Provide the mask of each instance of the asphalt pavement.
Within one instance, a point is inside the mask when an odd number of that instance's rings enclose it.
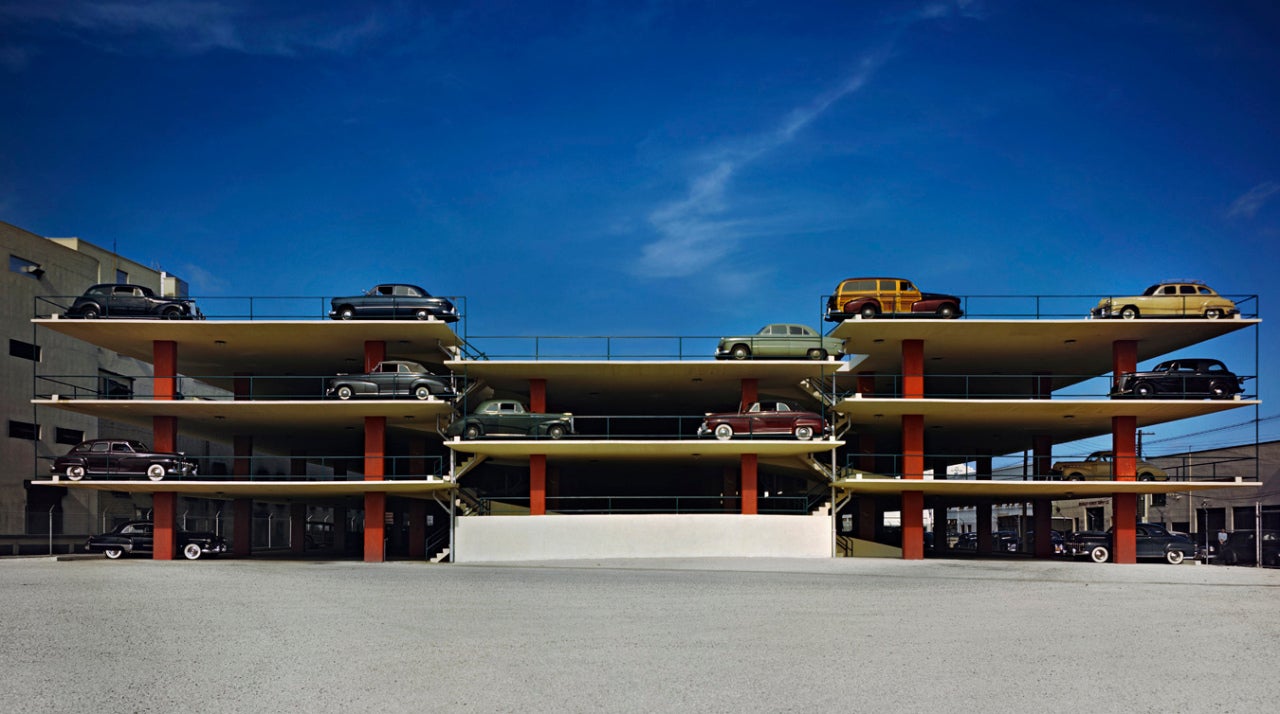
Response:
[[[0,561],[0,712],[516,711],[521,712],[813,711],[892,712],[1252,712],[1273,710],[1280,698],[1280,570],[1161,564],[1117,565],[1082,562],[723,559],[600,561],[470,565],[260,560],[175,561],[13,558]]]

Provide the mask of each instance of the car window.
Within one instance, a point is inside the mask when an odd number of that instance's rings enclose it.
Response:
[[[120,442],[116,442],[111,444],[111,451],[116,452],[130,452],[133,450],[129,448],[128,443]]]
[[[110,449],[110,444],[106,442],[96,442],[91,445],[91,451],[97,453],[106,452]]]
[[[374,289],[375,293],[381,295],[394,295],[394,286],[386,285],[381,285]]]
[[[780,412],[787,411],[791,411],[790,406],[787,404],[779,401],[776,405],[775,410]]]
[[[505,412],[515,413],[517,411],[515,403],[500,403],[500,411]]]
[[[1212,290],[1203,286],[1198,287],[1199,295],[1210,295],[1214,294]]]
[[[1195,286],[1187,285],[1179,286],[1179,294],[1195,294],[1196,290]]]
[[[879,288],[881,291],[892,292],[896,290],[897,281],[889,279],[879,281]]]
[[[1219,362],[1214,362],[1206,364],[1205,371],[1210,372],[1223,372],[1227,371],[1225,367],[1226,366]]]
[[[807,333],[804,327],[797,326],[790,326],[789,331],[790,335],[797,336],[805,336]]]
[[[139,441],[134,441],[130,440],[130,441],[125,442],[133,451],[142,452],[147,451],[147,446]]]
[[[915,291],[916,289],[914,285],[909,281],[901,281],[900,290],[906,292]]]
[[[761,404],[757,402],[752,404],[748,410],[747,409],[748,413],[756,413],[761,412],[762,408]]]
[[[1167,295],[1175,295],[1177,291],[1176,286],[1165,286],[1160,292],[1160,294]]]

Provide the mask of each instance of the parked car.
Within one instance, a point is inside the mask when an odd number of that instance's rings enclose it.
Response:
[[[446,322],[455,322],[460,318],[453,303],[445,298],[433,296],[421,287],[407,284],[380,284],[359,296],[336,297],[331,300],[330,318],[338,320],[367,319],[413,319],[420,320],[437,319]]]
[[[1207,397],[1215,399],[1226,399],[1243,392],[1244,380],[1228,370],[1222,362],[1216,359],[1186,358],[1161,362],[1150,371],[1121,373],[1111,394],[1112,398],[1132,397],[1146,399],[1166,397],[1170,398]]]
[[[933,293],[922,293],[911,281],[899,278],[852,278],[842,281],[828,299],[826,321],[840,321],[857,317],[870,319],[882,316],[893,317],[922,317],[955,318],[962,316],[961,300],[953,295]]]
[[[575,433],[572,413],[530,413],[520,401],[497,399],[482,402],[470,415],[452,422],[446,430],[447,435],[469,440],[491,435],[507,435],[556,438]]]
[[[153,550],[153,523],[149,521],[128,521],[119,525],[110,532],[89,537],[86,543],[86,549],[92,552],[102,551],[107,559],[118,559],[127,554],[150,554]],[[225,539],[213,533],[178,531],[177,536],[177,548],[187,560],[195,560],[204,555],[214,555],[226,553],[228,549]]]
[[[89,319],[104,318],[203,319],[203,315],[193,300],[186,298],[159,297],[148,287],[129,284],[97,284],[87,289],[85,293],[74,301],[71,307],[64,312],[64,317]]]
[[[415,399],[424,400],[434,397],[442,399],[454,399],[457,395],[451,377],[439,376],[432,373],[420,363],[404,360],[387,360],[376,365],[370,373],[358,375],[340,374],[330,380],[325,394],[345,401],[359,396],[388,397],[412,395]]]
[[[1257,543],[1255,530],[1238,530],[1228,534],[1228,540],[1220,546],[1213,562],[1224,565],[1252,565],[1257,563]],[[1280,531],[1264,529],[1262,533],[1262,564],[1268,566],[1280,566]]]
[[[54,476],[64,475],[72,481],[78,481],[87,476],[117,478],[122,477],[145,476],[153,481],[160,481],[166,476],[192,477],[197,475],[198,467],[181,452],[153,452],[141,441],[122,439],[95,439],[82,442],[54,460],[50,470]]]
[[[1197,547],[1191,539],[1184,535],[1170,532],[1161,524],[1140,523],[1136,525],[1136,554],[1138,558],[1160,558],[1171,564],[1178,564],[1187,558],[1195,558],[1199,555]],[[1075,557],[1087,556],[1094,562],[1106,562],[1113,554],[1112,529],[1106,531],[1080,531],[1071,533],[1064,539],[1068,555]]]
[[[1074,481],[1089,480],[1114,480],[1114,454],[1110,451],[1098,451],[1092,453],[1082,461],[1067,461],[1054,463],[1050,469],[1061,479]],[[1168,480],[1168,474],[1159,467],[1148,462],[1139,460],[1136,464],[1135,471],[1138,481]]]
[[[792,324],[771,324],[765,326],[754,335],[749,336],[721,338],[715,354],[716,359],[733,359],[738,360],[771,358],[780,359],[803,359],[822,360],[831,355],[841,355],[843,348],[843,340],[824,336],[806,325]]]
[[[1170,282],[1157,283],[1149,287],[1140,296],[1104,297],[1091,311],[1092,317],[1129,319],[1163,317],[1201,317],[1212,319],[1236,316],[1239,312],[1234,302],[1220,295],[1211,288],[1198,281]]]
[[[697,432],[700,437],[714,435],[717,440],[729,440],[738,435],[763,436],[792,435],[802,441],[830,434],[831,428],[820,414],[800,409],[795,403],[781,400],[753,402],[744,412],[707,413]]]

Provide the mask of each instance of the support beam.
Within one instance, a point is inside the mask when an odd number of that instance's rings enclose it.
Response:
[[[530,458],[530,502],[529,507],[531,516],[546,515],[546,454],[532,454]]]
[[[902,398],[924,398],[924,341],[917,339],[909,339],[902,342],[902,363],[903,367],[902,384]]]
[[[547,388],[546,380],[542,378],[531,378],[529,381],[529,389],[530,393],[529,402],[529,409],[531,413],[535,413],[542,414],[547,412]]]
[[[371,340],[365,342],[364,353],[364,368],[366,374],[371,372],[375,366],[386,359],[386,345],[385,341],[379,341]]]
[[[239,478],[248,479],[252,474],[253,437],[248,435],[234,435],[233,440],[233,456],[232,467],[233,475]]]
[[[1053,501],[1049,499],[1035,499],[1032,503],[1033,510],[1034,548],[1033,556],[1038,559],[1051,559],[1054,555],[1052,537],[1052,515]]]
[[[371,416],[364,419],[364,480],[384,480],[386,471],[385,464],[385,450],[386,416]]]
[[[856,378],[856,392],[865,397],[872,397],[875,393],[875,372],[859,372]]]
[[[740,458],[741,510],[742,515],[758,515],[758,456],[754,454],[743,454]]]
[[[365,521],[363,549],[364,553],[364,563],[380,563],[385,561],[385,524],[386,496],[385,492],[366,492],[364,500]]]
[[[176,341],[160,340],[153,341],[154,395],[155,400],[174,400],[177,393],[177,345]]]
[[[176,452],[178,435],[177,424],[177,418],[172,416],[154,416],[153,421],[153,450],[157,452]]]
[[[426,523],[428,502],[418,499],[413,499],[409,504],[408,555],[409,559],[426,560]]]
[[[1121,564],[1136,564],[1136,516],[1137,494],[1113,494],[1113,546],[1112,561]],[[1121,416],[1112,418],[1112,434],[1114,481],[1136,481],[1136,435],[1137,427],[1136,416]]]
[[[902,556],[904,560],[917,560],[923,558],[924,533],[923,526],[923,510],[924,504],[923,491],[907,491],[902,493],[901,520]],[[903,415],[902,420],[903,445],[902,476],[903,480],[923,480],[924,462],[924,419],[922,415]]]
[[[306,503],[290,503],[290,551],[294,554],[301,554],[305,553],[306,519],[307,512]]]
[[[176,492],[158,492],[153,495],[153,560],[173,560],[177,553],[177,527],[176,518],[177,496]]]
[[[237,557],[247,557],[251,556],[253,523],[252,514],[252,499],[246,498],[237,498],[232,501],[233,517],[232,544],[232,554]]]
[[[1119,377],[1126,372],[1135,372],[1137,368],[1137,342],[1133,340],[1118,340],[1113,342],[1112,368],[1113,380],[1113,388],[1118,385]]]
[[[741,398],[740,407],[743,411],[753,403],[759,401],[758,386],[758,379],[752,378],[745,378],[741,380]]]

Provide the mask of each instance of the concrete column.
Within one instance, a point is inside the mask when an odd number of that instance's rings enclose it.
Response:
[[[530,516],[546,515],[546,454],[532,454],[530,458]]]
[[[364,365],[365,373],[370,373],[375,366],[386,359],[386,345],[385,341],[376,341],[373,340],[365,342],[364,357]]]
[[[251,556],[252,540],[252,498],[237,498],[232,501],[233,517],[232,548],[232,554],[237,557],[247,557]]]
[[[876,532],[881,513],[873,496],[864,494],[857,497],[858,503],[857,537],[864,540],[874,541],[876,537]]]
[[[290,551],[295,554],[301,554],[305,552],[306,516],[306,503],[290,503]]]
[[[157,452],[177,452],[177,418],[172,416],[154,416],[153,421],[153,450]]]
[[[1137,342],[1133,340],[1118,340],[1113,342],[1113,358],[1112,362],[1113,380],[1113,388],[1117,385],[1121,374],[1127,372],[1133,372],[1137,370]]]
[[[758,515],[758,458],[756,454],[744,454],[740,456],[741,512],[744,515]]]
[[[924,340],[910,339],[902,341],[902,363],[903,367],[902,384],[902,398],[922,398],[924,394]]]
[[[862,372],[857,374],[856,383],[856,393],[866,397],[870,397],[874,396],[875,390],[875,372]]]
[[[924,500],[922,491],[904,491],[902,495],[901,518],[902,551],[903,559],[914,560],[923,558],[923,512]],[[903,415],[902,420],[903,447],[902,476],[903,480],[922,480],[924,468],[923,434],[924,428],[924,419],[922,415]]]
[[[1053,501],[1049,499],[1035,499],[1032,504],[1035,540],[1034,545],[1034,557],[1038,559],[1048,559],[1054,556],[1052,540],[1052,515]]]
[[[1113,549],[1112,558],[1114,563],[1129,564],[1136,563],[1136,511],[1137,495],[1132,493],[1118,493],[1113,495]],[[1130,416],[1113,417],[1112,426],[1114,481],[1136,481],[1136,417]]]
[[[364,553],[364,563],[385,562],[385,525],[386,493],[381,491],[366,491],[364,496],[365,524],[363,549]],[[364,481],[383,480],[385,473],[385,446],[386,416],[364,417]],[[369,344],[385,344],[368,342],[366,346],[366,357]]]
[[[174,400],[177,393],[176,379],[178,374],[177,363],[177,345],[175,341],[157,340],[153,342],[154,398],[158,400]]]
[[[758,379],[752,378],[745,378],[741,380],[741,400],[740,405],[742,409],[746,409],[750,405],[759,400],[758,389]]]
[[[247,373],[238,373],[234,374],[233,387],[233,400],[238,401],[252,399],[252,384],[251,375]]]
[[[158,492],[153,495],[153,560],[173,560],[177,552],[177,533],[178,527],[176,519],[177,494],[173,492]]]
[[[530,397],[529,398],[529,409],[531,413],[546,413],[547,409],[546,391],[546,380],[541,378],[531,378],[529,382]]]
[[[253,437],[246,435],[234,435],[233,440],[233,475],[240,479],[247,480],[252,474]]]

